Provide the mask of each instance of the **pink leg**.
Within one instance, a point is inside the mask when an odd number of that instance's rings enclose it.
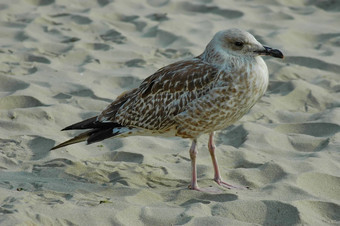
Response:
[[[192,169],[192,176],[191,185],[190,183],[189,188],[192,190],[196,190],[200,191],[199,187],[198,189],[197,178],[196,160],[197,152],[198,154],[197,147],[197,140],[195,139],[193,139],[191,147],[189,151],[191,161]]]
[[[229,184],[223,181],[222,180],[220,175],[217,161],[215,155],[215,147],[216,149],[213,138],[214,136],[214,132],[212,132],[211,134],[210,132],[208,146],[212,161],[214,169],[214,181],[218,184],[229,189],[234,188],[243,189],[243,187],[240,187]]]

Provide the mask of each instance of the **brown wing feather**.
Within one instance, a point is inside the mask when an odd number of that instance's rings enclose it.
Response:
[[[112,116],[116,115],[117,112],[123,104],[131,98],[136,95],[136,90],[137,92],[138,88],[137,88],[124,92],[117,97],[112,103],[105,108],[101,114],[97,117],[97,121],[103,122],[104,121],[112,121]]]
[[[214,85],[218,75],[218,69],[196,58],[175,63],[162,68],[155,73],[144,80],[138,88],[129,92],[114,102],[99,116],[99,120],[106,120],[115,122],[125,126],[136,127],[152,130],[164,130],[170,127],[175,123],[173,117],[183,111],[190,102],[206,94]]]

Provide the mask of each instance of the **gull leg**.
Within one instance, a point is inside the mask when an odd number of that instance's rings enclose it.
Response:
[[[192,168],[192,175],[191,184],[187,187],[189,187],[189,189],[198,191],[203,192],[217,194],[222,193],[222,191],[218,189],[214,188],[199,188],[198,185],[197,180],[197,176],[196,157],[198,152],[197,149],[197,141],[195,138],[192,142],[192,143],[191,147],[189,151],[191,160]]]
[[[197,152],[198,154],[197,147],[197,139],[193,139],[192,144],[189,151],[191,162],[192,169],[192,173],[191,184],[190,183],[189,187],[191,190],[195,190],[200,191],[199,187],[198,189],[197,179],[197,175],[196,160]]]
[[[217,161],[215,155],[215,150],[216,146],[215,146],[213,138],[214,138],[214,132],[212,132],[211,134],[210,132],[208,146],[214,169],[214,181],[219,185],[229,189],[234,188],[243,189],[243,187],[240,187],[229,184],[223,181],[222,180],[220,175]],[[247,186],[246,188],[248,188]]]

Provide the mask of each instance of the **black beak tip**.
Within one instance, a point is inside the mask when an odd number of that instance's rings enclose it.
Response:
[[[283,59],[284,57],[283,53],[279,50],[277,49],[272,49],[272,51],[270,51],[270,54],[268,54],[276,58],[280,58]]]
[[[264,47],[265,51],[264,49],[263,54],[266,55],[271,56],[277,58],[282,58],[280,59],[284,58],[284,57],[283,53],[279,50],[277,49],[273,49],[269,47],[265,46]]]

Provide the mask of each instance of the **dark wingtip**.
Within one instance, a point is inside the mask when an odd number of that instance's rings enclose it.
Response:
[[[60,148],[63,146],[58,145],[53,147],[48,151],[52,151]]]
[[[51,148],[50,151],[52,151],[63,147],[68,145],[68,141],[64,142]]]
[[[72,127],[70,126],[68,126],[64,128],[60,131],[71,130],[72,130]]]
[[[93,133],[97,131],[96,129],[92,129],[94,130],[87,131],[76,136],[71,139],[68,140],[56,146],[51,148],[50,151],[63,147],[77,143],[81,142],[86,141],[89,136]]]
[[[73,130],[90,129],[95,128],[95,124],[96,122],[97,116],[93,117],[92,117],[79,122],[68,126],[62,129],[61,131],[69,130]]]

